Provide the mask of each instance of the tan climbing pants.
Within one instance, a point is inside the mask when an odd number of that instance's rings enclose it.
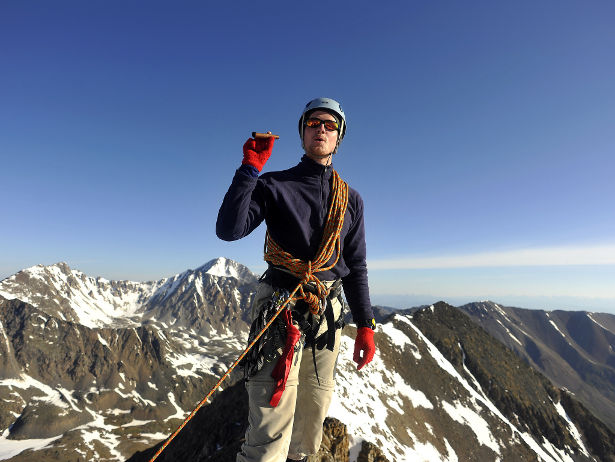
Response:
[[[235,462],[285,462],[287,457],[298,459],[317,452],[322,441],[322,427],[333,396],[335,371],[340,342],[341,329],[337,329],[335,339],[335,345],[332,352],[326,348],[314,350],[318,376],[317,380],[311,347],[303,348],[295,354],[284,392],[277,407],[269,405],[275,386],[271,373],[275,365],[275,361],[267,364],[255,375],[246,382],[249,399],[249,417],[245,440]],[[267,283],[261,283],[254,302],[252,316],[256,316],[262,304],[270,298],[273,290]],[[339,315],[341,307],[337,299],[332,299],[335,320]]]

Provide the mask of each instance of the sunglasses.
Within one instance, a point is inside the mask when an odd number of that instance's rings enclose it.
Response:
[[[320,127],[321,124],[324,124],[326,131],[339,131],[339,127],[338,123],[334,120],[324,120],[316,118],[308,118],[303,124],[308,127],[315,128]]]

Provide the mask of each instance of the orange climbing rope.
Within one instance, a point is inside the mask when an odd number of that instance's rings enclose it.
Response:
[[[310,312],[318,313],[320,301],[325,299],[329,292],[326,286],[316,277],[314,273],[328,270],[334,267],[339,259],[341,247],[341,232],[348,201],[348,185],[342,180],[337,172],[333,169],[332,176],[332,198],[322,240],[316,256],[313,261],[305,261],[295,258],[290,254],[286,252],[267,234],[266,239],[265,260],[275,265],[283,266],[300,280],[298,284],[268,322],[236,360],[232,364],[225,373],[176,430],[169,437],[149,461],[154,462],[163,451],[192,418],[236,367],[291,301],[303,299],[310,307]],[[304,291],[304,286],[312,282],[316,287],[317,295]],[[335,260],[331,265],[323,267],[331,258],[335,250],[336,254]]]

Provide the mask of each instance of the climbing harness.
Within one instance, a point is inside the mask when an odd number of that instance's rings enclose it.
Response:
[[[340,278],[326,283],[329,291],[327,298],[321,305],[325,309],[317,316],[310,312],[306,303],[300,300],[292,305],[288,305],[287,316],[279,316],[238,365],[244,369],[244,379],[249,380],[254,376],[268,363],[279,360],[271,376],[277,381],[290,372],[290,367],[278,370],[277,366],[283,363],[290,365],[294,354],[299,352],[301,348],[297,343],[312,348],[312,356],[317,382],[320,383],[316,359],[316,349],[321,350],[326,347],[331,352],[335,348],[336,330],[344,328],[346,304],[342,297],[342,282]],[[280,304],[288,298],[289,291],[297,285],[298,279],[284,269],[269,267],[259,281],[269,286],[274,291],[258,308],[258,312],[251,325],[248,343],[252,341],[256,335],[277,310]],[[288,341],[297,334],[298,327],[298,340],[292,342],[293,351],[287,345]],[[337,300],[340,308],[336,318],[332,301]],[[313,292],[313,284],[309,283],[304,289]],[[285,380],[280,382],[281,389]]]
[[[199,410],[254,346],[282,312],[287,308],[288,312],[286,322],[287,326],[292,323],[288,307],[290,302],[301,300],[306,302],[312,314],[319,314],[329,291],[325,284],[316,277],[315,273],[329,270],[335,266],[339,260],[341,249],[341,232],[348,201],[348,185],[342,180],[337,172],[333,169],[332,176],[331,204],[324,229],[323,237],[316,256],[313,261],[305,261],[295,258],[289,253],[284,251],[271,237],[267,231],[264,259],[274,265],[284,267],[300,281],[289,294],[285,301],[280,304],[277,310],[266,324],[208,393],[175,431],[169,437],[149,461],[154,462],[163,451]],[[284,389],[290,366],[287,353],[292,352],[298,337],[294,335],[292,341],[287,341],[284,352],[279,361],[283,360],[285,364],[276,364],[273,376],[276,381],[276,387],[270,403],[275,406],[279,400]],[[324,266],[332,258],[334,250],[336,254],[334,262],[328,266]],[[306,288],[309,284],[314,287],[316,294]]]
[[[267,363],[271,362],[277,358],[279,354],[278,349],[284,346],[286,342],[287,332],[286,323],[282,320],[283,316],[279,316],[257,341],[246,356],[242,360],[239,365],[244,370],[244,378],[248,379],[256,374]],[[262,307],[254,318],[251,325],[248,340],[248,344],[255,340],[256,336],[264,327],[276,314],[280,306],[289,298],[290,292],[284,289],[275,289],[273,293]]]

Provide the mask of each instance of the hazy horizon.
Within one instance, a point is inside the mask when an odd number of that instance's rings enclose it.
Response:
[[[439,301],[444,301],[454,306],[460,306],[470,303],[488,300],[504,306],[550,311],[556,310],[601,312],[615,315],[615,298],[602,297],[558,296],[496,294],[457,295],[406,293],[388,293],[371,292],[372,305],[400,309],[412,308],[425,305],[431,305]],[[117,278],[111,277],[107,274],[91,274],[78,267],[74,267],[67,263],[72,270],[82,271],[89,277],[100,277],[111,280],[126,280],[136,282],[145,282],[154,281],[174,276],[181,273],[167,274],[162,274],[158,276],[143,279],[137,278]],[[181,272],[195,269],[219,257],[215,257],[191,268],[186,268]],[[253,273],[260,275],[265,267],[249,268]],[[0,282],[18,272],[10,274],[0,274]],[[408,279],[408,286],[412,285],[412,279]],[[61,262],[54,262],[43,266],[48,266]]]

